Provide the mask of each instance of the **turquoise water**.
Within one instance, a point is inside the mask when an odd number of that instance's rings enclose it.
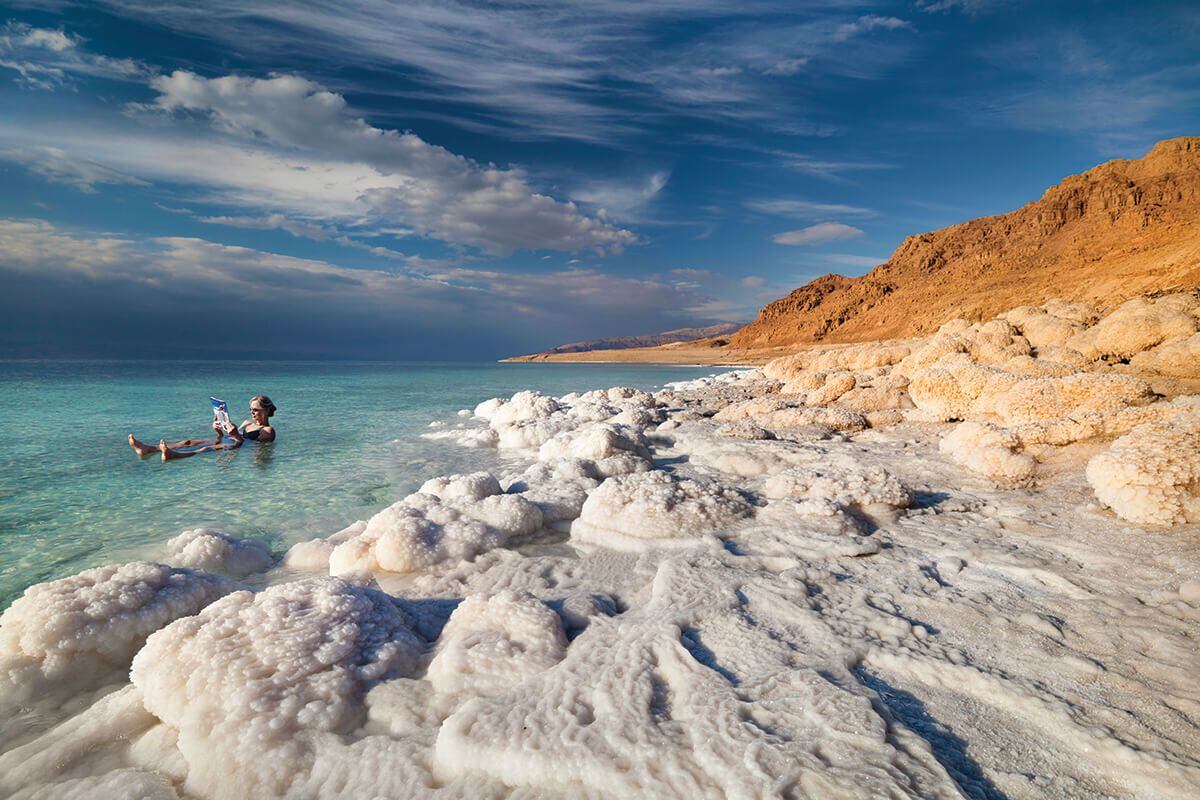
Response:
[[[238,534],[266,537],[280,553],[292,542],[330,533],[397,500],[436,474],[502,466],[502,454],[419,438],[433,419],[456,423],[455,411],[529,387],[555,394],[621,384],[646,389],[714,372],[712,368],[621,365],[178,362],[0,362],[0,393],[6,418],[0,456],[0,610],[29,585],[104,563],[154,555],[154,546],[190,527],[207,526]],[[249,397],[267,393],[280,409],[274,420],[279,442],[162,464],[157,455],[140,461],[125,440],[130,431],[146,443],[211,435],[210,394],[226,399],[235,423],[247,418]]]

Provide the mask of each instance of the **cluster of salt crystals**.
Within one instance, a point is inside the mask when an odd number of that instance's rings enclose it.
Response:
[[[185,531],[166,542],[162,560],[171,565],[222,573],[237,578],[266,570],[273,564],[274,558],[267,543],[257,539],[238,538],[222,532],[204,528],[198,528]]]
[[[0,709],[10,710],[33,700],[65,696],[121,679],[132,658],[152,633],[176,619],[191,615],[240,585],[218,575],[144,562],[133,562],[89,569],[72,576],[30,587],[0,617]]]

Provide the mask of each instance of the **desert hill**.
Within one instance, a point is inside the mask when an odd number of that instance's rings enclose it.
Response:
[[[521,356],[510,360],[534,360],[553,355],[581,353],[599,350],[617,350],[654,347],[670,344],[687,342],[715,337],[726,336],[739,330],[741,326],[735,323],[719,323],[711,326],[676,329],[656,334],[611,338],[569,343],[555,346],[545,351],[527,356]]]
[[[1200,288],[1200,136],[1162,140],[1144,158],[1114,160],[1067,179],[1046,191],[1042,198],[1010,213],[982,218],[907,238],[886,262],[858,279],[826,274],[763,308],[757,319],[730,338],[730,349],[758,349],[816,342],[851,342],[927,335],[952,317],[985,320],[1015,306],[1040,304],[1052,298],[1086,302],[1107,310],[1132,296]]]

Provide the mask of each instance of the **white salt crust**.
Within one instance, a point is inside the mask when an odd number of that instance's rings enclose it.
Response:
[[[1116,440],[1108,450],[1093,457],[1087,464],[1086,475],[1098,498],[1124,520],[1143,525],[1171,525],[1200,521],[1200,413],[1181,417],[1169,422],[1154,422],[1143,424]]]
[[[191,615],[239,586],[225,578],[200,571],[144,562],[133,562],[89,569],[70,577],[31,586],[0,617],[0,708],[35,700],[39,697],[95,687],[123,672],[149,635],[179,618]]]
[[[186,530],[166,543],[163,560],[172,565],[218,572],[237,578],[265,570],[275,561],[267,543],[256,539],[238,538],[222,532],[204,528]]]

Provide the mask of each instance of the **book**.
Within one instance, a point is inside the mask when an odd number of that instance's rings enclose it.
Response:
[[[210,397],[213,413],[214,422],[219,424],[223,431],[228,431],[233,427],[230,420],[227,410],[227,405],[224,401],[214,397]]]

